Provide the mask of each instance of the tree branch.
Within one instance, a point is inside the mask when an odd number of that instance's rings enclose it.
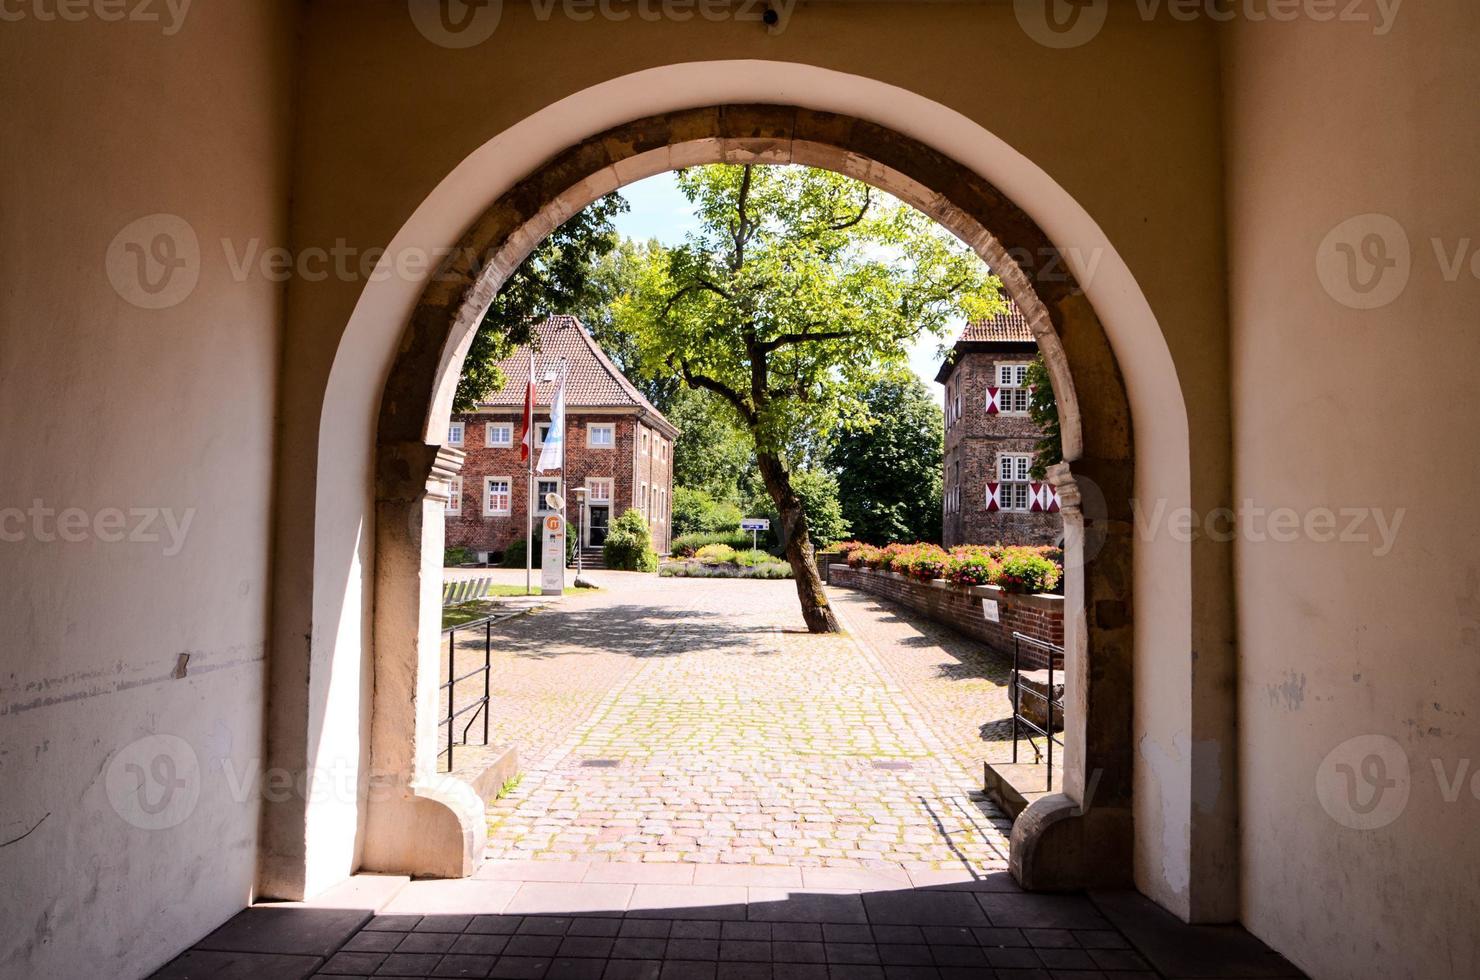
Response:
[[[693,372],[686,360],[670,358],[670,367],[677,367],[688,386],[711,391],[728,401],[740,414],[747,424],[753,426],[756,421],[756,415],[753,409],[748,405],[740,394],[715,378]]]

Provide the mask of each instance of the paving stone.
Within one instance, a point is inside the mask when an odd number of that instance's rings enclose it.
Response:
[[[491,955],[476,955],[450,954],[444,956],[433,971],[432,976],[439,977],[473,977],[486,978],[498,958]]]
[[[544,980],[600,980],[608,962],[603,959],[557,957],[552,962]]]
[[[951,925],[968,926],[1002,924],[988,919],[972,894],[931,891],[906,891],[863,895],[862,900],[867,909],[870,922],[880,924],[925,925]]]
[[[442,958],[440,953],[408,953],[394,952],[387,955],[378,968],[377,974],[384,976],[430,976]]]
[[[449,948],[450,953],[461,955],[482,955],[495,956],[505,951],[511,937],[497,934],[479,934],[470,932],[454,937],[454,944]]]
[[[314,974],[322,959],[315,956],[227,951],[212,951],[191,949],[177,957],[164,967],[152,974],[149,980],[196,980],[207,977],[217,980],[256,980],[263,977],[271,977],[275,980],[302,980]]]
[[[327,957],[335,952],[372,917],[368,911],[318,909],[298,907],[276,908],[258,906],[244,910],[196,944],[195,949],[231,952],[275,953]]]
[[[460,936],[455,933],[428,933],[408,933],[396,947],[395,952],[412,953],[444,953],[449,951]]]
[[[551,961],[547,958],[514,956],[505,955],[499,957],[488,976],[505,980],[540,980],[548,969]]]

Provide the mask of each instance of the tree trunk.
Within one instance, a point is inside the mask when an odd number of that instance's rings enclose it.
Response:
[[[769,494],[777,508],[781,526],[777,530],[778,537],[785,543],[785,555],[792,569],[804,620],[809,630],[814,633],[839,632],[839,626],[830,605],[816,566],[813,547],[810,539],[806,514],[801,501],[794,491],[784,466],[778,457],[764,453],[757,453],[758,465]]]

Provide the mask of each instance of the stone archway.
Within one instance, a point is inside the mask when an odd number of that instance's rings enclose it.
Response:
[[[1013,873],[1028,888],[1053,889],[1131,881],[1132,457],[1130,406],[1104,326],[1064,263],[1042,261],[1057,252],[1046,234],[1009,198],[974,172],[914,139],[862,119],[782,105],[726,105],[672,112],[624,124],[570,146],[508,191],[473,223],[423,292],[406,329],[381,402],[376,439],[375,689],[370,764],[378,791],[370,795],[364,862],[368,869],[451,876],[470,873],[482,850],[482,816],[471,790],[433,772],[434,657],[442,550],[438,477],[447,462],[442,442],[461,363],[484,311],[507,276],[547,234],[582,207],[625,184],[678,167],[708,163],[798,163],[837,171],[886,190],[942,223],[992,266],[1034,330],[1059,394],[1065,461],[1051,476],[1064,502],[1069,711],[1063,792],[1039,800],[1017,821],[1012,840]]]

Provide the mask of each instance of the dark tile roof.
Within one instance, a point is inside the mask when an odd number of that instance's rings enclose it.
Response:
[[[1035,338],[1026,318],[1016,306],[1009,301],[1007,310],[997,316],[968,323],[957,342],[1032,342]]]
[[[971,351],[983,352],[993,350],[992,344],[1012,345],[1004,349],[1018,348],[1025,344],[1034,345],[1036,340],[1025,316],[1009,299],[1007,309],[1002,313],[992,317],[968,322],[938,371],[935,380],[944,385],[949,379],[961,357]]]
[[[557,371],[561,357],[565,358],[569,372],[566,395],[568,409],[572,411],[582,408],[633,408],[647,414],[658,424],[676,434],[677,430],[625,377],[593,340],[578,318],[568,315],[553,315],[534,327],[534,344],[519,347],[498,365],[505,379],[505,386],[491,394],[480,407],[486,409],[522,409],[531,356],[535,358],[536,406],[549,408],[558,381],[544,382],[545,373]]]

